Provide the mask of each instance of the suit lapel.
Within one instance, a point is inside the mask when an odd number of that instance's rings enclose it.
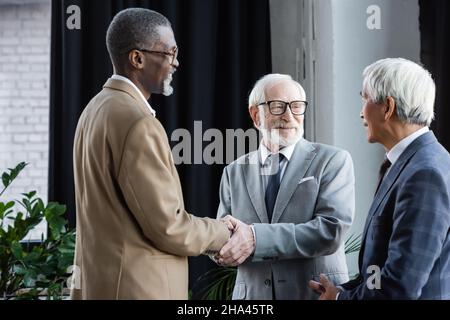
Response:
[[[398,178],[400,174],[404,169],[410,160],[417,151],[425,145],[436,141],[435,135],[431,132],[426,133],[419,137],[411,143],[401,155],[399,159],[395,162],[388,174],[384,177],[379,189],[375,197],[369,210],[364,229],[361,244],[362,242],[359,259],[360,269],[361,267],[363,254],[367,233],[368,228],[380,205],[391,189]]]
[[[277,223],[298,186],[298,182],[303,178],[305,174],[316,154],[313,145],[302,138],[297,144],[292,155],[291,159],[287,165],[280,186],[278,194],[274,208],[272,222]]]
[[[391,188],[406,164],[408,159],[403,159],[406,161],[397,161],[388,173],[383,179],[382,183],[372,202],[366,221],[364,229],[363,234],[365,234],[370,223],[375,213],[380,205],[382,201],[388,193]]]
[[[248,193],[252,203],[259,218],[262,223],[269,223],[264,198],[265,190],[263,190],[261,171],[260,167],[261,165],[259,151],[251,152],[248,157],[244,158],[245,163],[240,163],[243,173]]]

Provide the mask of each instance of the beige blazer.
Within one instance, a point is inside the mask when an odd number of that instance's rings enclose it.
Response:
[[[133,87],[123,81],[109,79],[99,94],[92,99],[81,115],[76,131],[74,145],[74,168],[77,217],[77,233],[75,258],[76,274],[82,277],[74,281],[78,288],[72,289],[72,298],[81,299],[188,299],[188,265],[187,256],[196,256],[208,250],[219,250],[228,239],[229,233],[224,224],[213,219],[196,217],[185,211],[179,178],[173,160],[166,133],[158,120],[152,114]]]

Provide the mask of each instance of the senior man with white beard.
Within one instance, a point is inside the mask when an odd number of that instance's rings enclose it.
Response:
[[[217,215],[218,219],[232,214],[231,222],[234,226],[234,235],[215,257],[215,261],[221,265],[239,267],[232,299],[317,299],[318,295],[308,288],[309,279],[318,279],[323,272],[335,283],[346,282],[348,275],[343,243],[354,216],[354,177],[352,160],[348,152],[331,146],[309,142],[302,138],[304,116],[307,105],[305,92],[300,84],[287,75],[269,74],[257,81],[249,97],[249,112],[255,126],[262,134],[263,138],[258,150],[247,154],[225,167],[220,185],[220,203]]]

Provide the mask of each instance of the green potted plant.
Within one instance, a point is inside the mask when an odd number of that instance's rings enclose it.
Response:
[[[1,198],[5,191],[17,177],[27,164],[23,162],[2,175],[3,188],[0,192],[0,299],[35,299],[45,297],[49,299],[61,299],[64,295],[69,268],[73,263],[75,244],[75,231],[67,228],[67,221],[64,217],[66,206],[53,201],[46,205],[37,195],[35,191],[24,193],[21,200],[3,202]],[[49,229],[46,240],[42,235],[40,242],[32,242],[24,240],[29,232],[45,219]]]

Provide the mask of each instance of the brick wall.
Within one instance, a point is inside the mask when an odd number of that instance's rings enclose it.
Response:
[[[36,190],[46,203],[47,196],[49,114],[50,40],[51,6],[50,0],[41,0],[25,4],[8,4],[8,1],[0,1],[0,172],[22,161],[29,162],[27,166],[2,199],[17,198],[22,192]],[[40,237],[40,233],[46,228],[43,224],[33,233],[33,237]]]

